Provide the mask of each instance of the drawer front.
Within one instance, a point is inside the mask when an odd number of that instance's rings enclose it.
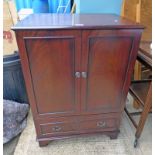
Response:
[[[113,129],[118,127],[118,120],[113,118],[106,118],[101,119],[93,119],[81,121],[79,127],[80,125],[80,130],[103,130],[107,129],[106,130],[110,128]]]
[[[81,117],[79,125],[81,131],[90,131],[88,130],[92,131],[105,130],[103,131],[108,130],[114,130],[119,128],[120,120],[118,115],[112,115],[114,114],[108,115],[110,114],[106,115],[101,114],[99,115],[90,115],[85,117]]]
[[[64,133],[71,132],[77,130],[77,123],[73,122],[58,122],[56,123],[52,123],[40,124],[41,134],[43,135],[47,135],[51,134],[58,135]]]
[[[76,134],[99,131],[110,131],[119,129],[120,121],[120,114],[116,113],[117,114],[105,114],[81,116],[62,117],[54,118],[48,118],[47,120],[41,119],[43,120],[38,120],[39,125],[40,129],[40,134],[41,138],[43,136],[47,137],[54,136],[69,135]]]

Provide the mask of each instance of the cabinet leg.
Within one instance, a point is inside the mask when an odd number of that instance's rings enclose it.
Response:
[[[110,137],[111,141],[113,139],[117,139],[118,135],[120,131],[118,130],[118,131],[109,132],[106,134]]]
[[[40,147],[47,146],[49,143],[49,141],[39,141],[39,145]]]
[[[144,106],[143,111],[140,117],[140,121],[139,121],[135,136],[137,140],[138,139],[139,139],[143,130],[145,123],[151,108],[152,104],[152,82],[149,87],[148,93],[146,99]]]
[[[134,142],[134,148],[136,148],[138,143],[138,139],[136,138]]]

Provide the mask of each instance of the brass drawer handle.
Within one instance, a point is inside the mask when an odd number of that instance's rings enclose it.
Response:
[[[76,72],[75,75],[76,78],[80,78],[81,75],[80,72]]]
[[[58,126],[54,126],[53,128],[52,126],[52,130],[56,132],[61,131],[62,128]]]
[[[106,124],[104,121],[99,121],[98,123],[97,121],[97,127],[103,128],[107,125]]]

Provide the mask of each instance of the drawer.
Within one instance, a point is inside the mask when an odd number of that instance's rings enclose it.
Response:
[[[92,131],[98,130],[102,130],[113,129],[117,129],[119,125],[119,120],[116,118],[99,118],[93,119],[94,118],[86,120],[81,120],[79,126],[80,126],[80,130],[94,130]]]
[[[57,122],[55,123],[56,122],[52,123],[40,124],[41,134],[43,135],[47,135],[52,134],[56,135],[64,133],[68,133],[71,132],[76,131],[78,126],[77,123],[73,122]]]
[[[42,119],[38,120],[38,124],[40,128],[40,136],[47,136],[47,137],[51,136],[73,134],[77,134],[85,132],[94,131],[92,132],[99,131],[107,131],[114,130],[119,128],[120,118],[121,117],[117,114],[99,114],[97,115],[86,115],[78,116],[62,117],[54,118]]]

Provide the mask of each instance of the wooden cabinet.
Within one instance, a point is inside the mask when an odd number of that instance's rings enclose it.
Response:
[[[46,145],[51,140],[77,135],[80,135],[92,133],[104,133],[108,135],[112,138],[117,138],[121,118],[121,114],[124,108],[125,102],[129,87],[130,79],[137,54],[140,39],[143,28],[142,26],[124,19],[118,16],[112,15],[83,15],[66,15],[38,14],[34,14],[25,19],[12,28],[16,31],[17,40],[21,59],[24,76],[37,134],[37,138],[39,142],[40,146]],[[92,17],[94,21],[91,20]]]

